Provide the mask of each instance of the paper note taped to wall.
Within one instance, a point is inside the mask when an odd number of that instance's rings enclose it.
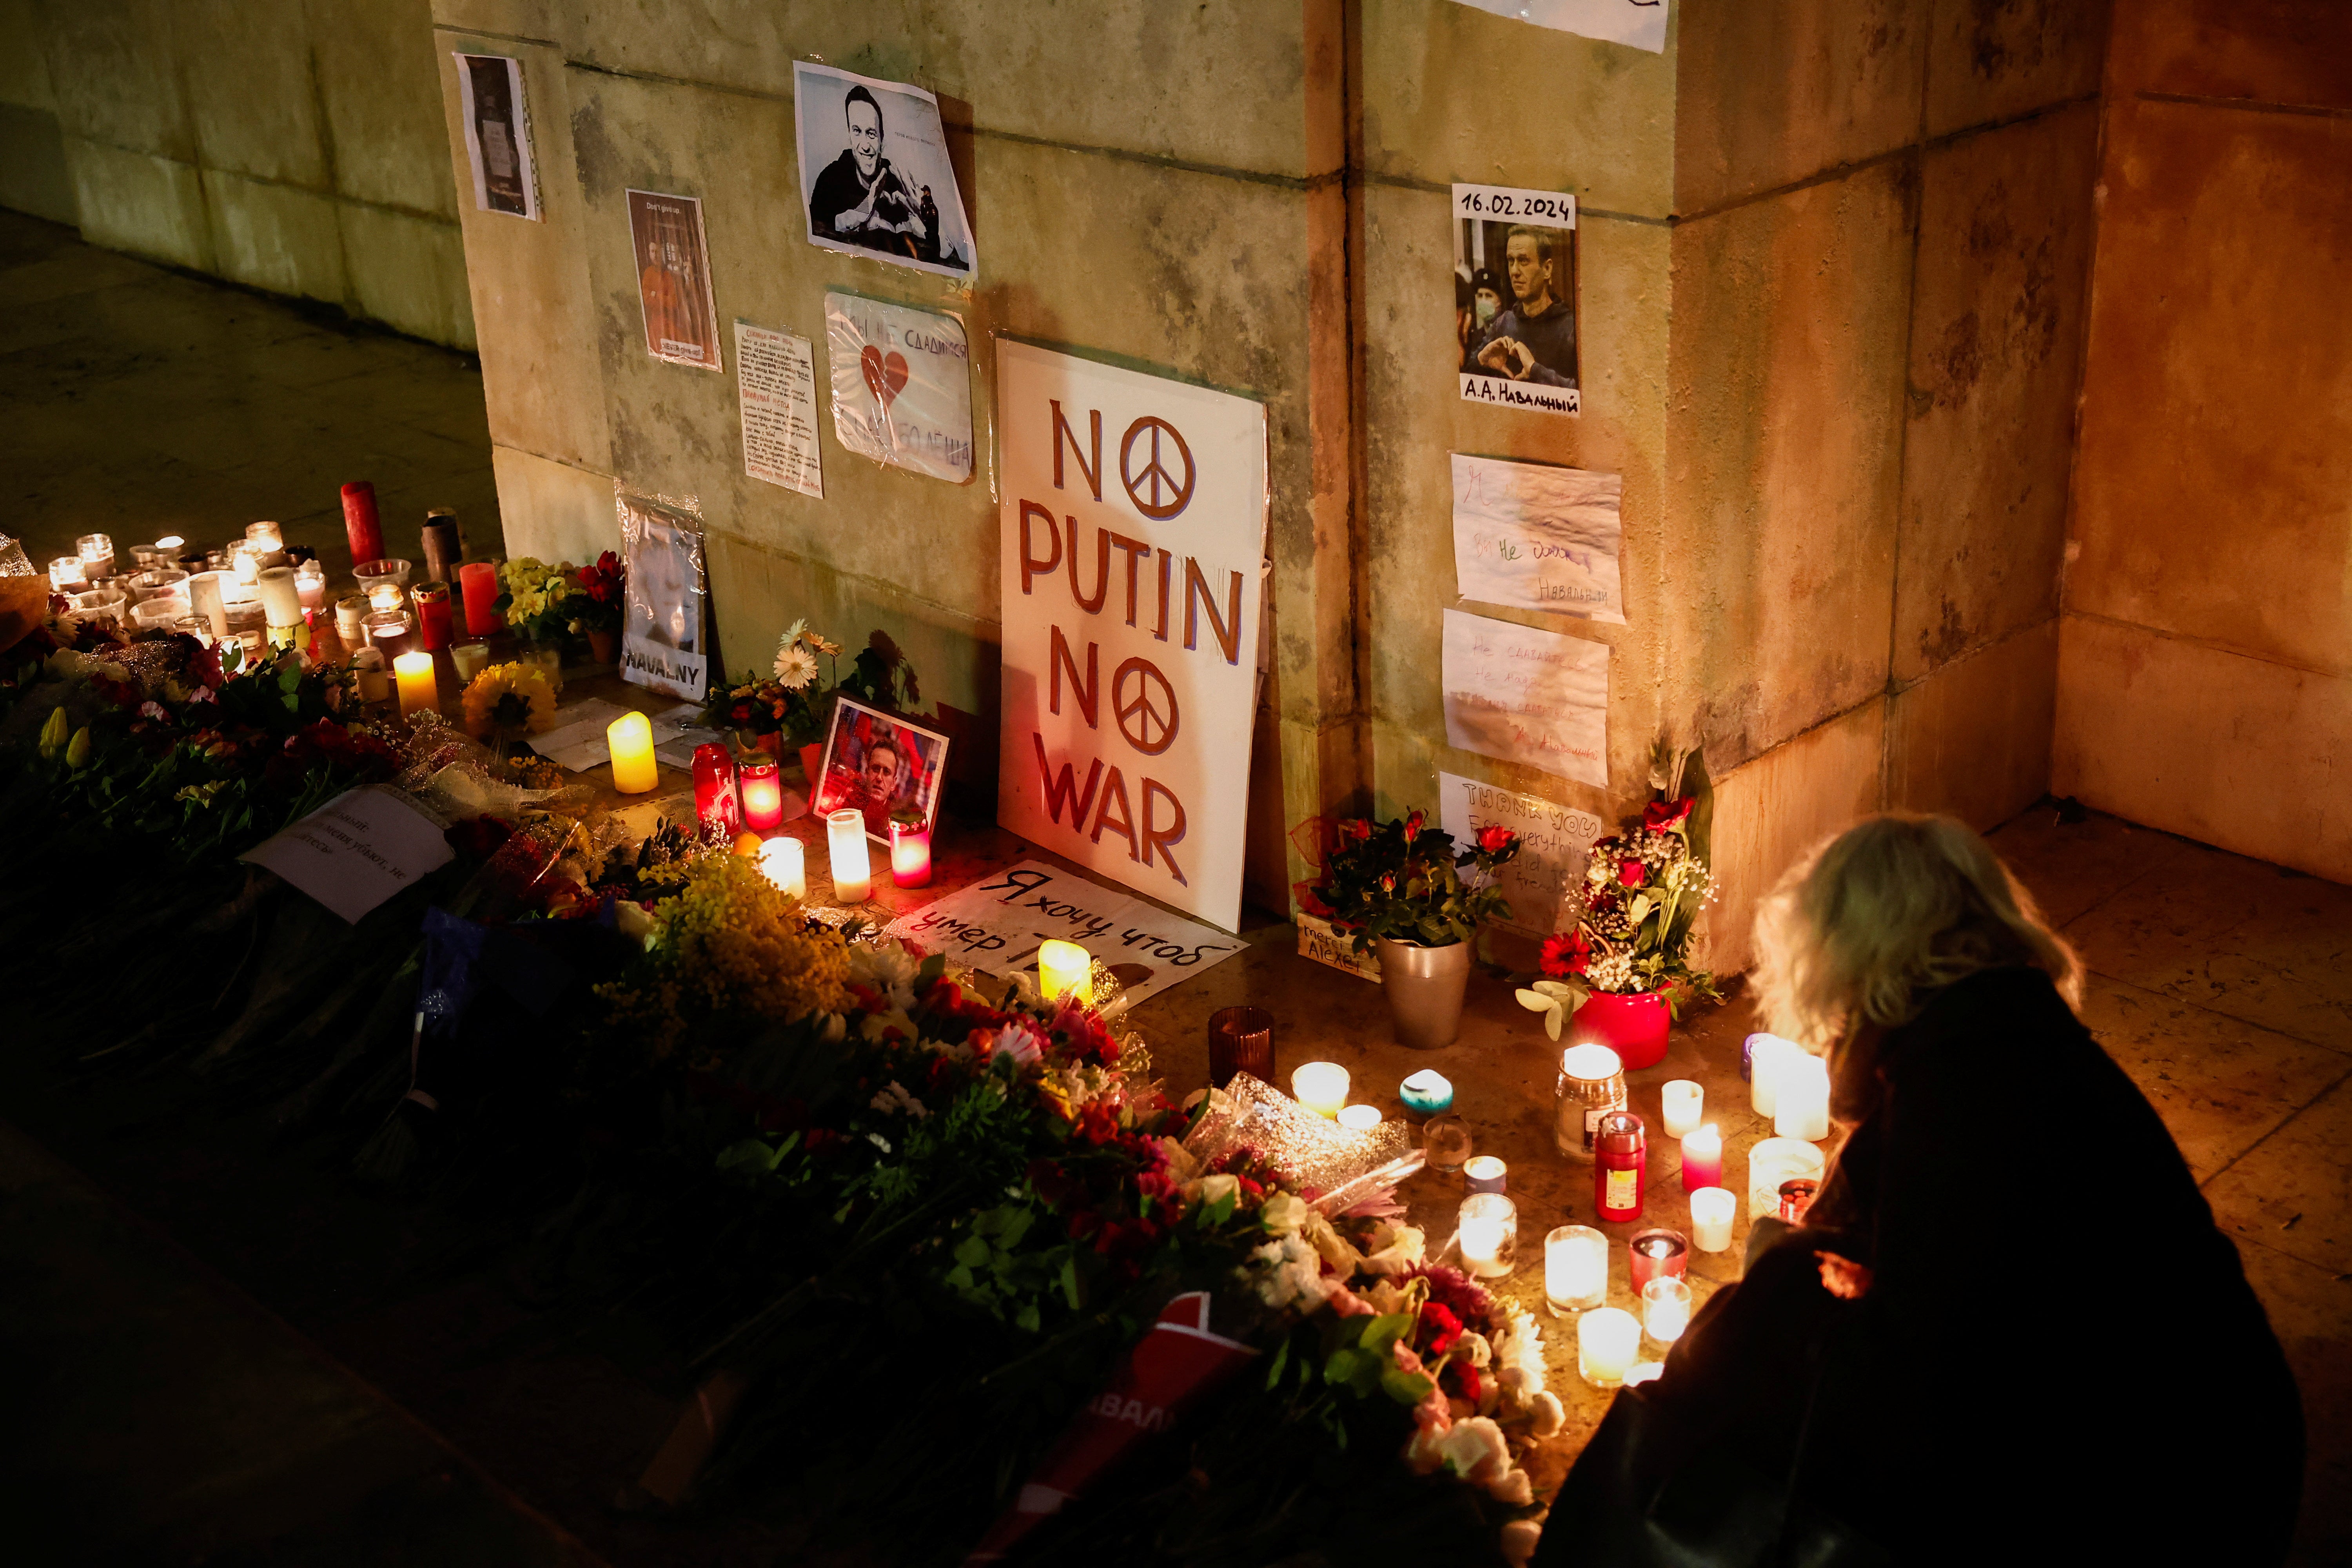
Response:
[[[746,475],[818,499],[823,496],[812,344],[808,339],[786,332],[760,328],[740,320],[735,322],[740,418]]]
[[[1147,900],[1032,859],[900,916],[885,932],[1001,976],[1035,970],[1037,947],[1047,940],[1071,941],[1084,947],[1119,981],[1129,1006],[1242,951],[1246,942],[1160,909]]]
[[[1460,0],[1464,4],[1491,13],[1603,41],[1619,43],[1649,52],[1663,53],[1668,17],[1668,0]]]
[[[1549,936],[1576,910],[1591,845],[1601,835],[1601,819],[1591,813],[1443,772],[1439,773],[1440,826],[1460,844],[1470,843],[1485,826],[1499,824],[1517,835],[1522,849],[1501,871],[1496,881],[1510,905],[1510,915],[1500,923],[1532,935]]]
[[[1610,649],[1605,645],[1449,609],[1444,611],[1442,678],[1448,744],[1602,787],[1608,786],[1606,721]]]
[[[352,924],[455,856],[444,836],[446,826],[413,798],[388,786],[375,785],[347,791],[239,858],[270,870]]]
[[[1576,616],[1614,624],[1624,624],[1620,572],[1622,475],[1457,455],[1452,455],[1455,560],[1459,593],[1465,599]]]

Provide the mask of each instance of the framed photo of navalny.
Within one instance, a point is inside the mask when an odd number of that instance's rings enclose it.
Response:
[[[855,75],[814,62],[794,63],[795,110],[802,205],[807,216],[809,242],[823,248],[876,258],[933,274],[969,280],[976,271],[976,253],[963,201],[948,152],[936,97],[918,88]]]
[[[698,198],[629,189],[626,195],[647,352],[658,360],[715,371],[721,370],[719,326],[711,287],[704,226]]]
[[[1464,400],[1571,416],[1580,412],[1577,287],[1577,235],[1574,195],[1486,185],[1454,184],[1452,202],[1457,373]]]
[[[542,220],[523,89],[522,63],[511,58],[453,52],[457,68],[463,125],[478,210],[498,212],[534,221]]]
[[[927,830],[936,825],[950,737],[845,697],[838,698],[829,728],[812,811],[820,818],[845,806],[861,811],[868,837],[886,844],[892,816],[907,809],[918,814]]]

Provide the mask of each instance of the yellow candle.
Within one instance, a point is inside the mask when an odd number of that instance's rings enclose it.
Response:
[[[628,795],[651,792],[658,781],[649,719],[643,713],[632,711],[611,722],[607,731],[614,788],[618,793]]]
[[[779,889],[794,898],[806,900],[804,855],[803,844],[797,837],[785,835],[767,841],[761,848],[759,858],[761,873]]]
[[[836,902],[855,905],[865,902],[871,895],[871,862],[864,829],[864,816],[857,808],[846,807],[832,812],[827,818],[829,857]]]
[[[1074,991],[1081,1002],[1092,1003],[1092,958],[1082,945],[1056,939],[1042,943],[1037,953],[1040,995],[1048,1002],[1055,1000],[1066,991]]]
[[[1378,1108],[1368,1104],[1354,1104],[1342,1107],[1336,1119],[1342,1127],[1360,1131],[1371,1130],[1381,1123],[1383,1116]]]
[[[1294,1070],[1292,1084],[1294,1096],[1310,1110],[1328,1118],[1335,1118],[1345,1103],[1350,1078],[1345,1068],[1328,1062],[1309,1062]]]
[[[438,710],[438,698],[434,659],[431,654],[421,651],[400,654],[394,662],[400,710],[404,717],[422,710]]]

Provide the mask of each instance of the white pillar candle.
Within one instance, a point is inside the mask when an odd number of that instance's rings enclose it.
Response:
[[[836,901],[845,904],[864,903],[871,895],[871,863],[860,809],[845,806],[827,815],[829,858]]]
[[[1643,1326],[1632,1313],[1615,1308],[1601,1307],[1584,1313],[1578,1322],[1579,1372],[1585,1380],[1597,1387],[1611,1388],[1622,1385],[1639,1352]]]
[[[1065,992],[1075,992],[1081,1002],[1092,1002],[1092,957],[1081,944],[1054,939],[1041,944],[1037,955],[1040,996],[1049,1002],[1058,999]]]
[[[1673,1276],[1662,1276],[1650,1279],[1642,1291],[1643,1328],[1650,1340],[1669,1345],[1679,1338],[1690,1321],[1692,1295],[1685,1279]]]
[[[1378,1108],[1368,1104],[1350,1104],[1343,1107],[1337,1115],[1337,1121],[1343,1127],[1355,1131],[1367,1131],[1378,1126],[1382,1120],[1382,1114]]]
[[[1776,1137],[1760,1141],[1750,1148],[1748,1155],[1748,1214],[1751,1220],[1776,1213],[1779,1205],[1779,1188],[1783,1182],[1801,1178],[1819,1181],[1825,1163],[1822,1151],[1811,1142]]]
[[[1757,1115],[1769,1118],[1775,1114],[1775,1087],[1780,1064],[1785,1055],[1803,1053],[1791,1042],[1769,1035],[1759,1037],[1750,1055],[1751,1107]]]
[[[793,898],[806,900],[804,851],[801,839],[787,834],[764,842],[759,855],[761,871],[772,885]]]
[[[1779,1137],[1817,1142],[1828,1138],[1830,1130],[1829,1113],[1830,1082],[1827,1062],[1811,1054],[1790,1053],[1781,1058],[1775,1090],[1775,1132]]]
[[[1582,1226],[1562,1226],[1549,1232],[1545,1244],[1545,1288],[1548,1305],[1557,1313],[1601,1306],[1606,1297],[1610,1248],[1607,1237],[1600,1231]]]
[[[1723,1252],[1730,1247],[1738,1204],[1737,1194],[1723,1187],[1706,1187],[1691,1192],[1688,1201],[1693,1228],[1693,1245],[1698,1251]]]
[[[1476,1278],[1492,1279],[1507,1276],[1515,1267],[1516,1206],[1508,1197],[1494,1192],[1480,1192],[1465,1198],[1459,1210],[1457,1239],[1465,1271]]]
[[[1346,1068],[1333,1063],[1318,1061],[1303,1064],[1292,1074],[1292,1092],[1300,1103],[1322,1116],[1335,1118],[1345,1103],[1349,1083],[1349,1076]]]
[[[1662,1087],[1662,1105],[1665,1134],[1678,1139],[1692,1131],[1701,1124],[1705,1094],[1702,1086],[1694,1080],[1671,1080]]]

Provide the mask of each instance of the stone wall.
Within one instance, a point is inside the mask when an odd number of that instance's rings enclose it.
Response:
[[[473,346],[448,153],[437,122],[426,0],[0,0],[0,204],[79,226],[87,240],[278,293],[322,300],[434,342]]]
[[[2221,8],[2183,0],[2133,0],[2120,7],[2110,66],[2100,226],[2062,638],[2056,787],[2134,820],[2344,881],[2352,878],[2352,215],[2345,176],[2352,163],[2352,8],[2318,0]]]

